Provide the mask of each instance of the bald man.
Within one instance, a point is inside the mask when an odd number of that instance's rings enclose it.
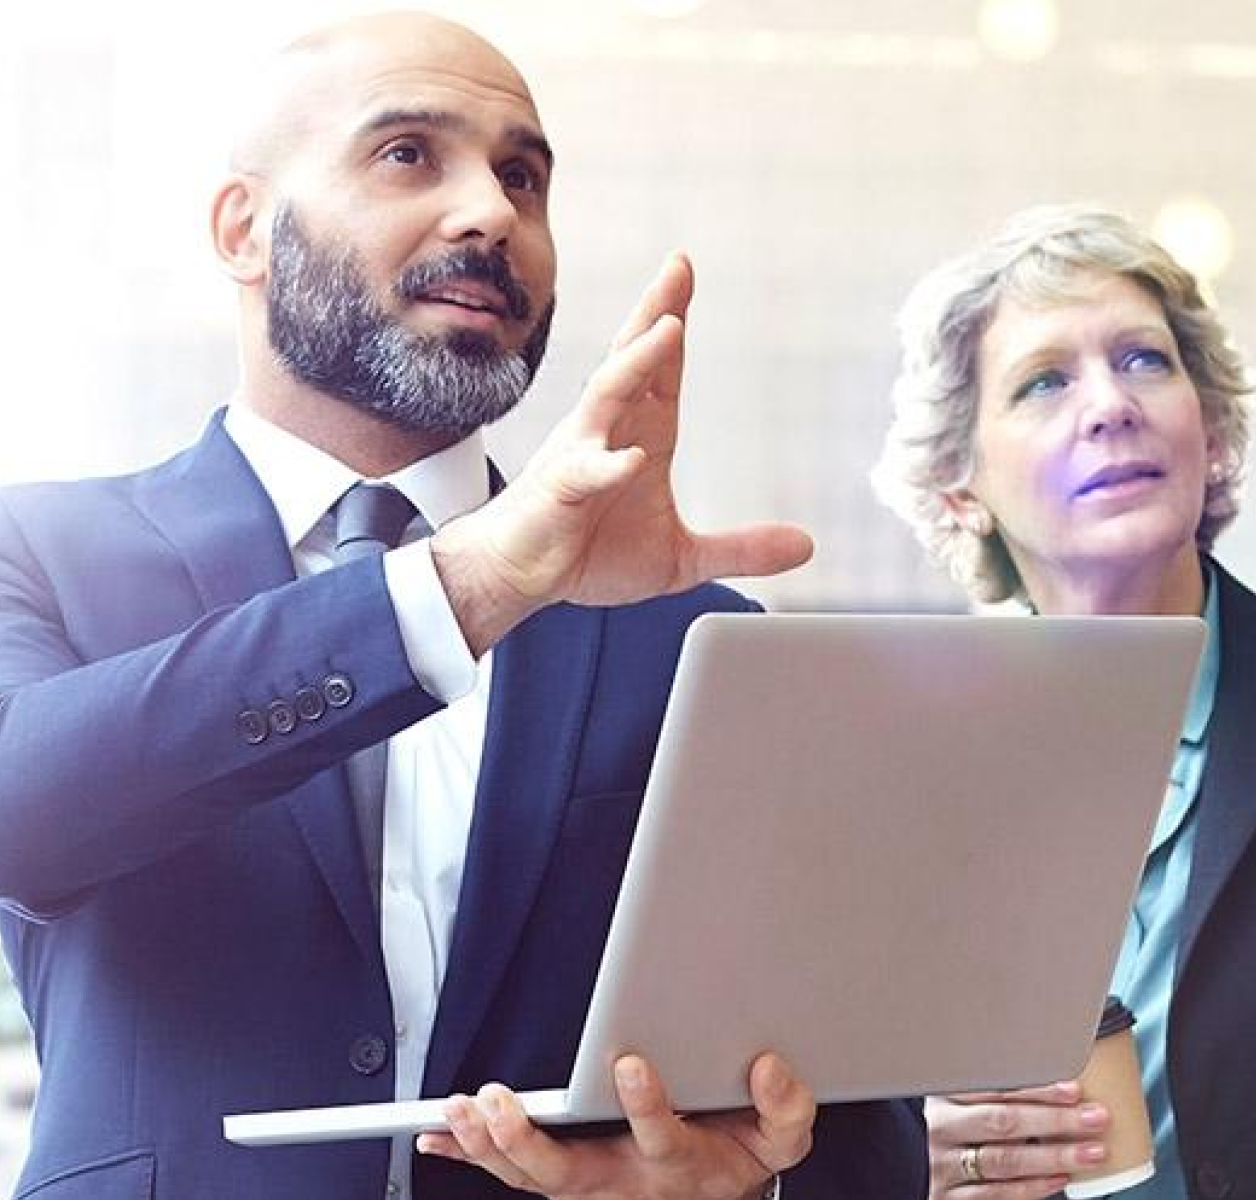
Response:
[[[542,357],[554,303],[555,258],[546,210],[553,158],[525,83],[499,52],[460,26],[411,12],[355,19],[292,44],[267,72],[212,209],[215,248],[239,291],[241,373],[238,391],[197,444],[170,461],[128,477],[8,489],[0,495],[0,868],[4,944],[37,1036],[43,1079],[19,1193],[53,1200],[385,1200],[386,1196],[460,1200],[539,1194],[571,1200],[755,1200],[779,1186],[788,1200],[923,1196],[923,1149],[915,1113],[889,1104],[821,1110],[784,1062],[767,1053],[751,1069],[752,1111],[680,1121],[652,1065],[631,1057],[615,1068],[629,1129],[616,1137],[557,1141],[522,1118],[510,1088],[561,1086],[571,1066],[681,638],[699,612],[752,606],[709,578],[787,570],[811,551],[802,531],[769,525],[699,537],[679,518],[669,482],[691,268],[681,256],[664,263],[571,412],[512,484],[492,475],[479,432],[518,402]],[[377,1101],[452,1093],[450,1135],[267,1150],[231,1147],[219,1135],[224,1112]]]

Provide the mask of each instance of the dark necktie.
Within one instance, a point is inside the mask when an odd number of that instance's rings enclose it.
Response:
[[[336,535],[335,557],[338,564],[375,554],[397,547],[405,530],[418,513],[414,505],[397,489],[391,485],[360,482],[349,489],[335,505]]]
[[[407,528],[417,519],[421,524],[421,536],[431,532],[414,505],[393,486],[359,482],[347,491],[334,508],[336,531],[335,560],[340,564],[382,553],[397,546]],[[345,763],[373,896],[378,907],[382,868],[384,807],[387,755],[386,742],[381,742],[355,753]]]

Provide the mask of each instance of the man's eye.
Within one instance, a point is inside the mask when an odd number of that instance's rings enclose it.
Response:
[[[1067,386],[1068,380],[1063,372],[1055,369],[1050,369],[1037,372],[1024,382],[1015,392],[1014,399],[1019,400],[1046,397],[1051,395]]]
[[[518,190],[540,192],[544,190],[544,180],[539,172],[529,164],[521,162],[513,162],[504,166],[500,172],[500,178],[504,187],[511,190]]]
[[[420,144],[410,141],[392,143],[384,150],[381,156],[387,162],[408,166],[421,165],[428,161],[428,155],[425,147]]]

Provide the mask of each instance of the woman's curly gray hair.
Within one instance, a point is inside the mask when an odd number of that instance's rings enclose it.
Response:
[[[1205,552],[1237,512],[1249,431],[1246,397],[1251,389],[1243,360],[1193,278],[1162,247],[1121,216],[1101,208],[1070,204],[1038,206],[1015,215],[991,241],[969,254],[945,263],[925,277],[911,293],[898,319],[904,357],[893,390],[894,417],[871,480],[878,496],[909,523],[934,560],[945,566],[974,599],[991,603],[1014,597],[1025,599],[1022,581],[997,531],[983,538],[961,527],[944,496],[969,484],[974,465],[974,434],[978,409],[977,356],[980,342],[1005,295],[1033,303],[1057,303],[1078,298],[1079,276],[1096,272],[1128,277],[1160,301],[1186,370],[1200,397],[1205,430],[1219,467],[1208,479],[1196,543]]]

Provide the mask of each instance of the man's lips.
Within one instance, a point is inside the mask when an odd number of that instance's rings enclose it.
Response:
[[[1164,471],[1154,463],[1140,460],[1108,465],[1098,470],[1085,479],[1075,490],[1074,497],[1079,498],[1136,484],[1146,481],[1163,479]]]
[[[502,293],[493,285],[479,281],[466,280],[433,285],[422,290],[415,300],[420,303],[448,305],[476,313],[488,314],[504,320],[508,314],[508,305]]]
[[[515,278],[503,253],[494,251],[489,253],[467,246],[413,264],[403,271],[396,285],[397,299],[408,304],[421,304],[485,327],[504,321],[525,322],[531,317],[531,303],[528,293]]]

